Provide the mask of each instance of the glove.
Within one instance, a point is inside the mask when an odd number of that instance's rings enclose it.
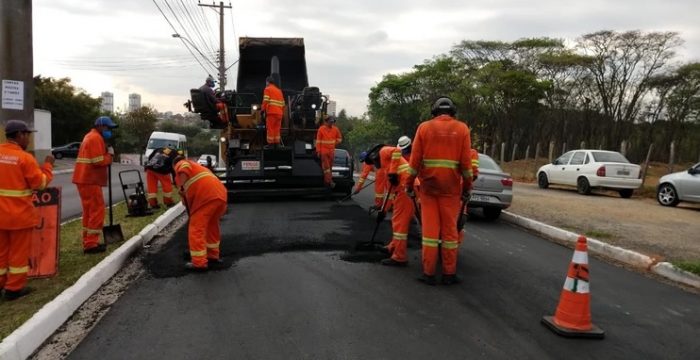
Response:
[[[415,193],[413,187],[411,186],[407,186],[405,190],[406,193],[409,197],[413,198],[415,197]]]
[[[398,186],[399,184],[398,174],[392,173],[390,174],[388,174],[388,179],[391,185],[394,186]]]
[[[110,155],[114,156],[115,152],[113,147],[112,146],[108,146],[107,151]]]

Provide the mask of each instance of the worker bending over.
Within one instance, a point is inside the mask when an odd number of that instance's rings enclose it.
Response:
[[[172,162],[174,158],[177,154],[175,150],[167,147],[153,150],[145,166],[147,186],[147,197],[149,205],[153,209],[160,209],[157,198],[158,186],[159,182],[163,190],[163,202],[166,207],[170,207],[174,205],[172,196],[174,168]]]

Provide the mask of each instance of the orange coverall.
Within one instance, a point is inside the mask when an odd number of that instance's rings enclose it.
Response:
[[[102,190],[107,184],[108,167],[112,162],[112,157],[108,152],[103,138],[98,130],[92,129],[83,139],[77,157],[72,182],[76,184],[81,201],[82,209],[82,227],[83,249],[87,250],[98,246],[104,223],[105,207]]]
[[[438,247],[442,246],[442,275],[455,275],[457,265],[457,253],[459,242],[456,226],[461,204],[462,189],[471,189],[472,184],[471,149],[470,133],[466,124],[446,115],[441,115],[419,125],[413,144],[409,170],[412,178],[417,175],[421,182],[420,191],[422,226],[422,258],[424,275],[434,276],[438,255]]]
[[[383,199],[385,189],[386,189],[387,178],[386,169],[377,169],[372,165],[367,164],[363,163],[362,171],[359,178],[356,186],[356,190],[361,189],[368,176],[370,172],[375,171],[375,179],[374,186],[375,192],[374,199],[374,203],[377,208],[381,207]],[[387,209],[391,208],[391,203],[389,200],[387,203]]]
[[[23,150],[18,144],[8,142],[0,146],[0,201],[0,287],[10,291],[18,291],[25,287],[29,270],[29,257],[33,229],[39,222],[39,215],[32,201],[32,189],[43,190],[53,178],[51,164],[45,163],[40,167],[32,155]]]
[[[220,218],[226,213],[227,203],[227,193],[226,189],[219,179],[207,168],[189,160],[180,160],[175,167],[177,184],[185,194],[184,200],[188,208],[189,219],[188,232],[188,241],[192,264],[196,267],[207,268],[208,259],[220,259]]]
[[[281,140],[281,127],[284,111],[285,103],[282,91],[278,87],[271,83],[266,86],[264,90],[263,99],[261,110],[266,113],[266,124],[267,144],[280,144]]]
[[[408,162],[402,157],[400,149],[392,147],[385,147],[380,150],[380,160],[383,169],[388,164],[390,164],[387,170],[388,175],[395,174],[399,177],[399,185],[393,189],[394,198],[393,203],[392,228],[392,239],[387,248],[392,254],[391,258],[398,262],[407,262],[407,244],[409,227],[414,215],[415,209],[412,199],[407,194],[405,190],[409,185],[411,179]]]
[[[332,182],[332,168],[334,157],[335,146],[342,142],[342,136],[340,130],[334,125],[323,125],[318,128],[316,139],[316,151],[321,160],[321,164],[323,171],[324,182],[328,187]]]
[[[170,206],[173,205],[172,192],[173,184],[171,175],[173,170],[171,163],[172,159],[167,159],[164,163],[163,169],[154,169],[147,166],[145,170],[147,185],[147,197],[149,206],[154,207],[158,206],[157,194],[158,190],[158,185],[159,181],[163,190],[163,201],[166,206]],[[162,155],[169,156],[171,155],[173,150],[167,148],[155,150],[161,152]],[[159,156],[156,154],[152,156]]]

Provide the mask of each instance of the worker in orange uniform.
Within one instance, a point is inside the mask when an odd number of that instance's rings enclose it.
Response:
[[[388,266],[406,266],[408,261],[407,252],[408,231],[415,212],[413,201],[406,193],[406,188],[412,188],[410,181],[412,181],[409,171],[409,165],[407,160],[402,157],[402,149],[387,146],[380,150],[380,161],[381,167],[390,166],[387,170],[389,186],[394,195],[393,204],[392,227],[392,239],[388,247],[391,254],[391,258],[383,259],[381,263]],[[405,145],[404,141],[401,145]]]
[[[29,267],[30,248],[33,228],[39,224],[39,216],[32,200],[32,190],[43,190],[49,184],[53,177],[52,172],[54,160],[53,156],[47,155],[44,163],[40,168],[34,157],[26,151],[30,140],[31,133],[36,131],[29,128],[25,122],[18,120],[9,120],[5,127],[5,135],[8,141],[0,145],[0,204],[0,289],[4,288],[4,297],[8,300],[15,300],[30,293],[32,289],[26,286]]]
[[[367,150],[361,153],[359,161],[362,163],[362,169],[355,189],[353,193],[355,195],[359,193],[370,173],[374,171],[375,175],[374,187],[375,191],[374,198],[374,205],[370,206],[370,210],[380,210],[383,201],[384,193],[386,186],[386,172],[381,169],[377,169],[374,165],[369,164],[365,161],[367,158]]]
[[[88,254],[100,253],[106,251],[106,244],[100,242],[104,221],[105,209],[102,188],[107,186],[108,168],[111,164],[114,153],[113,147],[106,147],[105,140],[112,138],[112,130],[118,126],[110,117],[100,116],[96,120],[92,129],[83,138],[77,157],[72,182],[76,184],[81,201],[82,209],[82,224],[83,228],[82,237],[83,253]]]
[[[219,268],[224,265],[220,255],[220,218],[226,213],[227,203],[227,193],[226,189],[219,179],[207,168],[191,160],[186,160],[183,156],[179,156],[174,159],[177,186],[179,187],[181,198],[187,208],[189,216],[188,235],[188,241],[191,261],[185,264],[186,269],[192,271],[205,271],[211,268]]]
[[[320,126],[317,132],[316,141],[316,152],[321,161],[321,165],[323,170],[324,185],[334,188],[335,184],[332,180],[332,167],[334,159],[334,155],[335,147],[342,142],[342,135],[339,129],[335,125],[335,117],[328,115],[326,115],[324,119],[324,125]]]
[[[266,80],[266,86],[264,90],[262,106],[261,107],[262,115],[266,120],[266,125],[267,143],[277,148],[281,142],[281,128],[285,104],[283,93],[278,87],[276,80],[270,75]]]
[[[435,285],[435,270],[439,251],[441,246],[442,264],[442,283],[448,285],[457,283],[458,279],[456,275],[458,242],[457,219],[460,214],[461,200],[467,197],[472,187],[471,147],[470,132],[466,124],[456,119],[456,107],[451,99],[443,97],[436,100],[430,111],[434,118],[419,125],[413,143],[409,167],[411,178],[407,183],[407,192],[412,193],[413,177],[417,176],[421,182],[420,188],[422,235],[422,250],[423,272],[421,280],[430,285]]]
[[[145,167],[147,186],[147,197],[149,205],[152,209],[159,209],[157,195],[159,182],[163,190],[163,202],[166,207],[170,207],[174,205],[172,197],[172,191],[173,185],[172,178],[174,171],[172,161],[176,154],[175,150],[165,147],[153,151],[149,157]]]

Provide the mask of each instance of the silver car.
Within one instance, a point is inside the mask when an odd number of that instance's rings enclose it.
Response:
[[[659,184],[657,188],[657,201],[664,206],[675,206],[681,201],[696,202],[700,202],[700,162],[686,171],[678,172],[666,175],[659,179]]]
[[[512,190],[513,181],[510,175],[503,172],[496,162],[488,156],[483,154],[479,154],[479,175],[474,185],[470,201],[468,205],[469,209],[478,208],[482,208],[485,216],[487,220],[496,220],[500,215],[502,210],[510,207],[513,195]]]

